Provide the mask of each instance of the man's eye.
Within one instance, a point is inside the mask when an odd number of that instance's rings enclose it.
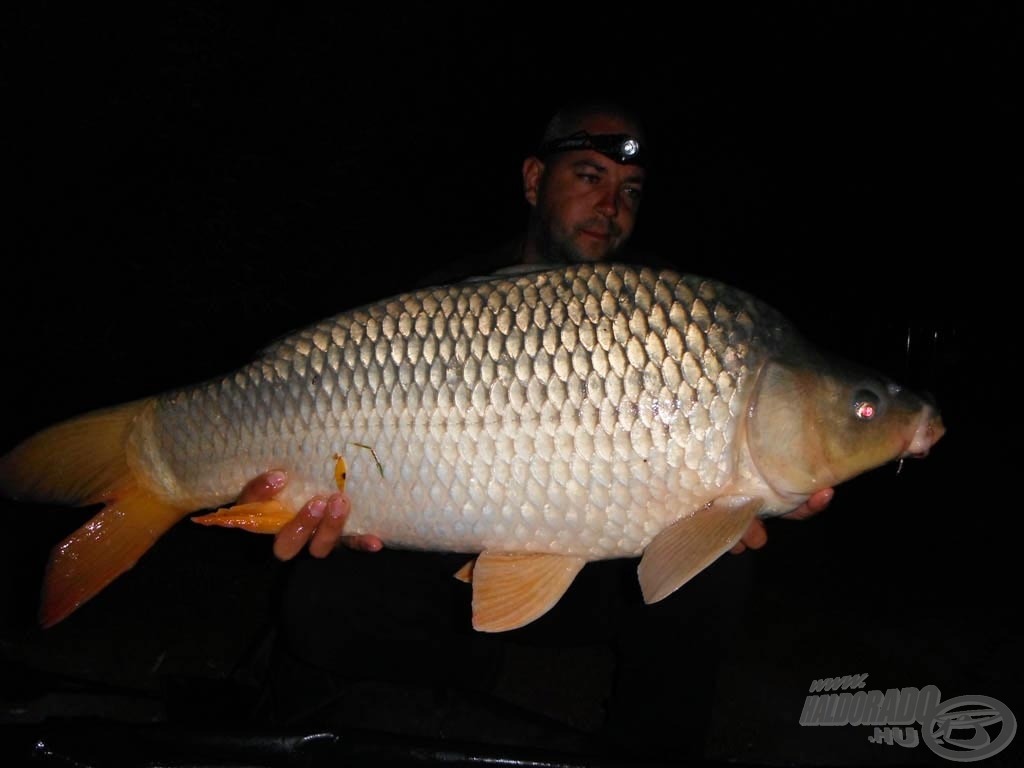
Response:
[[[624,194],[635,201],[639,201],[642,197],[642,189],[634,187],[628,187],[624,189]]]
[[[579,178],[589,184],[596,184],[600,181],[600,177],[596,175],[592,174],[579,174]]]

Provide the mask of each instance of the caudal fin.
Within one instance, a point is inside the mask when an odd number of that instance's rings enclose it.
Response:
[[[139,485],[126,460],[126,443],[134,422],[151,401],[143,400],[83,415],[47,429],[29,438],[0,459],[0,489],[4,496],[25,501],[54,503],[71,506],[105,505],[100,512],[53,549],[47,566],[39,618],[46,628],[57,623],[101,591],[118,576],[131,568],[156,540],[188,512],[165,503]]]

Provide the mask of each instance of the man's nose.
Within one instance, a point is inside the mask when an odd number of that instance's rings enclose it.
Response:
[[[598,213],[608,218],[614,218],[618,212],[618,197],[614,190],[603,190],[597,201],[595,208]]]

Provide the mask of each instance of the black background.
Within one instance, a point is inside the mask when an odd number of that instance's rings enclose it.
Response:
[[[399,736],[668,762],[703,757],[763,763],[941,763],[930,752],[867,744],[868,728],[802,728],[796,723],[811,679],[868,672],[870,689],[937,684],[946,698],[969,693],[997,697],[1022,717],[1015,485],[1011,473],[1018,392],[1012,282],[1002,263],[1019,255],[1019,12],[1014,3],[787,3],[693,9],[629,4],[621,7],[337,8],[329,12],[265,3],[148,3],[144,12],[40,5],[6,14],[7,219],[2,303],[5,410],[2,450],[55,420],[228,372],[273,338],[321,317],[413,287],[429,273],[517,236],[527,219],[518,168],[556,106],[579,93],[608,95],[635,107],[646,121],[655,156],[634,243],[662,260],[742,286],[781,309],[817,342],[935,395],[949,431],[927,460],[878,470],[841,487],[829,511],[805,523],[772,522],[766,550],[723,559],[663,604],[642,606],[633,560],[589,565],[553,614],[519,632],[490,637],[470,632],[468,589],[449,578],[461,557],[396,552],[277,563],[267,538],[179,525],[129,573],[60,626],[40,632],[32,621],[47,550],[85,518],[81,512],[3,505],[3,721],[17,727],[53,715],[267,733],[283,729],[362,729],[383,741]],[[989,766],[1021,756],[1016,743]]]

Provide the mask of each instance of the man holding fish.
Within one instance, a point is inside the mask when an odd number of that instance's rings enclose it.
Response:
[[[577,726],[602,727],[608,702],[624,712],[614,723],[663,717],[660,730],[700,738],[724,641],[737,634],[743,591],[718,579],[700,579],[672,615],[660,607],[638,622],[634,610],[661,601],[726,552],[765,544],[762,516],[812,514],[828,504],[831,486],[892,460],[925,455],[944,430],[936,409],[892,381],[831,360],[811,347],[774,309],[716,280],[614,263],[633,231],[643,186],[646,140],[634,119],[607,108],[559,115],[538,150],[522,164],[525,196],[532,209],[525,238],[502,265],[506,274],[414,291],[333,317],[283,339],[246,367],[219,379],[80,415],[40,431],[0,459],[0,492],[10,498],[104,508],[51,551],[39,619],[48,628],[62,621],[135,564],[165,531],[193,512],[219,508],[192,521],[276,534],[274,554],[288,560],[307,546],[316,558],[330,553],[338,540],[380,556],[294,564],[275,627],[283,702],[293,680],[306,712],[310,686],[323,679],[323,695],[334,700],[341,685],[368,683],[378,693],[398,679],[403,701],[410,685],[481,692]],[[582,579],[603,578],[608,589],[581,590],[539,627],[525,628],[556,605],[586,562],[635,558],[643,602],[622,592],[622,567],[593,568]],[[652,683],[687,694],[664,712],[638,706]],[[465,619],[466,590],[449,576],[472,583],[472,634]],[[733,581],[756,562],[751,558],[717,572]],[[433,553],[407,562],[389,550],[406,548]],[[357,511],[346,539],[343,532],[353,505],[345,491],[350,478]],[[519,627],[525,629],[509,644],[487,638]],[[240,505],[224,508],[247,483]],[[446,578],[423,578],[425,567]],[[394,595],[404,610],[389,610]]]
[[[531,207],[524,239],[494,255],[500,262],[487,265],[491,270],[510,271],[529,269],[540,265],[607,261],[621,254],[634,230],[642,197],[648,153],[646,137],[638,120],[616,104],[589,101],[565,106],[549,121],[537,152],[524,159],[522,174],[525,198]],[[340,541],[352,549],[376,553],[384,544],[374,535],[343,536],[352,504],[344,492],[311,498],[300,511],[275,537],[274,554],[284,561],[292,558],[307,546],[314,557],[327,557]],[[273,499],[288,483],[285,472],[274,470],[253,479],[242,492],[239,503]],[[804,504],[784,517],[791,519],[806,519],[827,507],[834,493],[831,488],[815,492]],[[767,537],[763,521],[756,516],[732,553],[764,547]],[[468,266],[468,272],[481,272],[480,261]],[[445,282],[444,277],[427,282]]]

